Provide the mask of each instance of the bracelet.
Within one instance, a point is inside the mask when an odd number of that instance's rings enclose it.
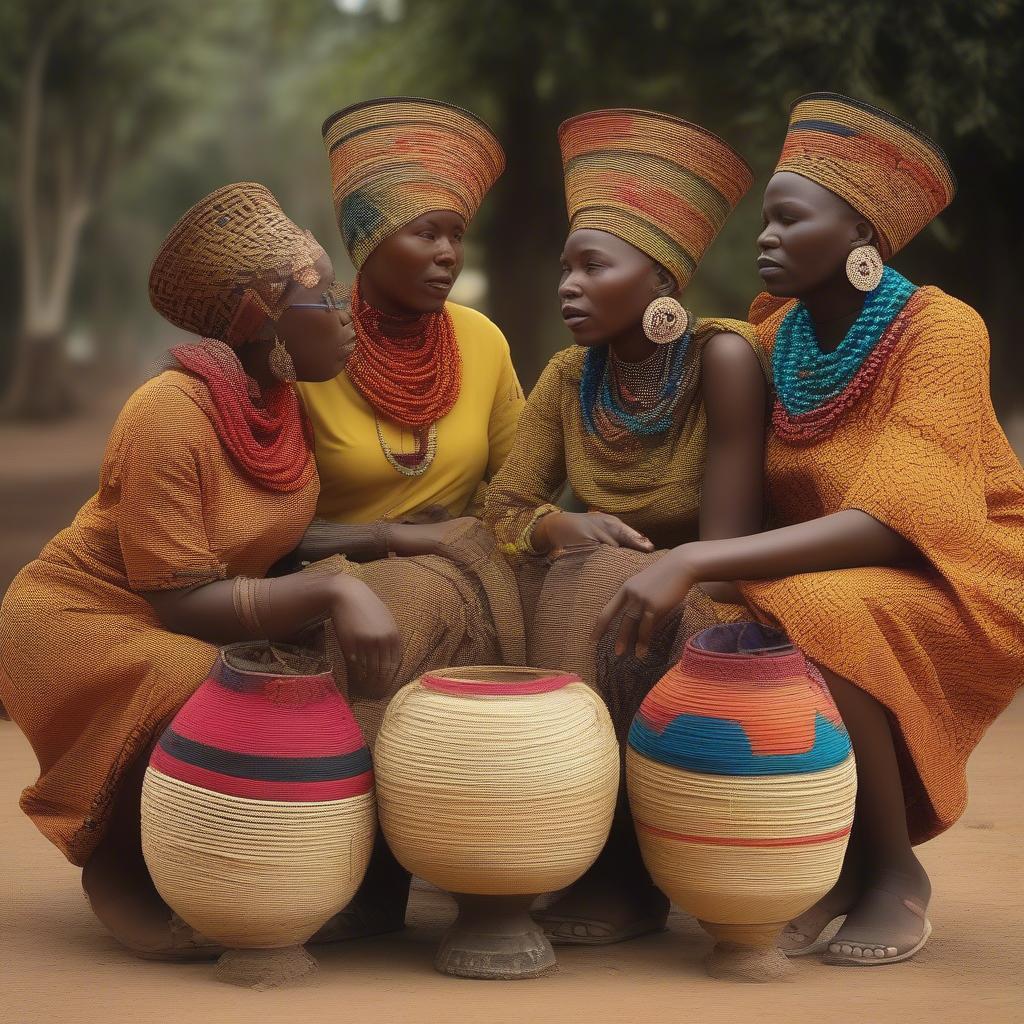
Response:
[[[503,551],[509,555],[524,554],[537,556],[541,554],[532,546],[532,534],[537,523],[543,518],[548,515],[565,511],[557,505],[548,503],[536,508],[531,517],[517,538],[514,542],[503,545]]]
[[[233,585],[232,597],[234,609],[239,622],[250,635],[263,638],[267,637],[259,617],[258,608],[258,598],[263,590],[270,591],[266,581],[240,576],[235,578]]]

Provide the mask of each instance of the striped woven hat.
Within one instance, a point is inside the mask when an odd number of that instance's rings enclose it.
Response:
[[[746,162],[720,138],[699,126],[661,113],[628,109],[609,109],[580,114],[562,123],[558,135],[562,153],[570,231],[587,227],[607,231],[645,252],[671,273],[681,289],[688,283],[706,249],[752,183],[752,173]]]
[[[148,282],[151,305],[170,323],[202,337],[222,340],[234,346],[249,339],[267,317],[278,318],[289,283],[294,280],[305,287],[314,287],[320,280],[315,264],[325,253],[310,233],[296,226],[284,213],[274,195],[260,183],[244,182],[222,186],[195,204],[176,222],[156,255]]]
[[[458,107],[431,99],[388,97],[355,104],[330,115],[323,124],[322,133],[330,161],[333,199],[338,226],[353,263],[358,270],[380,242],[419,216],[433,210],[453,210],[469,222],[506,165],[504,152],[490,128],[477,116]]]
[[[901,249],[953,200],[957,183],[943,152],[932,140],[907,123],[884,110],[839,94],[822,92],[801,96],[792,105],[788,130],[776,170],[799,173],[843,198],[869,221],[877,234],[876,244],[884,260]]]

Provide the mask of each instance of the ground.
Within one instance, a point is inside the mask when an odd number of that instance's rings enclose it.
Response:
[[[91,916],[81,893],[78,874],[17,809],[18,792],[36,776],[32,751],[13,723],[0,723],[0,1024],[254,1024],[345,1024],[462,1022],[616,1022],[729,1024],[861,1021],[873,1024],[932,1022],[987,1024],[1024,1020],[1022,972],[1024,901],[1024,771],[1014,758],[1024,747],[1024,701],[1020,697],[984,738],[970,765],[970,802],[964,818],[949,832],[921,848],[920,855],[933,880],[935,895],[930,914],[936,932],[924,951],[907,964],[861,970],[829,968],[811,958],[796,962],[792,979],[766,987],[714,982],[699,966],[709,942],[692,919],[674,911],[668,932],[612,948],[559,950],[559,973],[534,982],[473,982],[442,977],[431,969],[433,951],[454,909],[445,895],[420,887],[414,889],[409,928],[398,935],[314,950],[322,969],[312,984],[292,991],[255,993],[217,984],[208,965],[169,965],[138,961],[122,950]],[[102,444],[120,399],[117,395],[86,420],[49,428],[0,426],[0,589],[93,491]]]

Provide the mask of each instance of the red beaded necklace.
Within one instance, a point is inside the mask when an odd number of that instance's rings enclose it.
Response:
[[[436,451],[436,422],[452,411],[461,391],[461,357],[451,316],[446,309],[409,319],[402,324],[415,329],[397,338],[386,332],[385,323],[396,323],[397,318],[387,317],[361,298],[358,276],[353,286],[351,302],[357,346],[345,369],[354,386],[374,411],[378,438],[389,463],[404,475],[419,475],[428,469]],[[379,422],[382,418],[412,431],[416,435],[417,451],[408,454],[393,452],[386,443]]]

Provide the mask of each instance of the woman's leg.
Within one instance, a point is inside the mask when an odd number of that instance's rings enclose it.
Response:
[[[857,764],[858,788],[854,830],[857,842],[851,863],[851,874],[859,856],[860,870],[859,891],[851,903],[847,887],[834,904],[848,903],[845,922],[829,946],[829,955],[845,962],[881,963],[900,957],[922,944],[929,928],[924,915],[932,892],[927,874],[915,855],[909,837],[903,791],[895,745],[886,709],[867,693],[828,670],[821,668],[851,737]]]

